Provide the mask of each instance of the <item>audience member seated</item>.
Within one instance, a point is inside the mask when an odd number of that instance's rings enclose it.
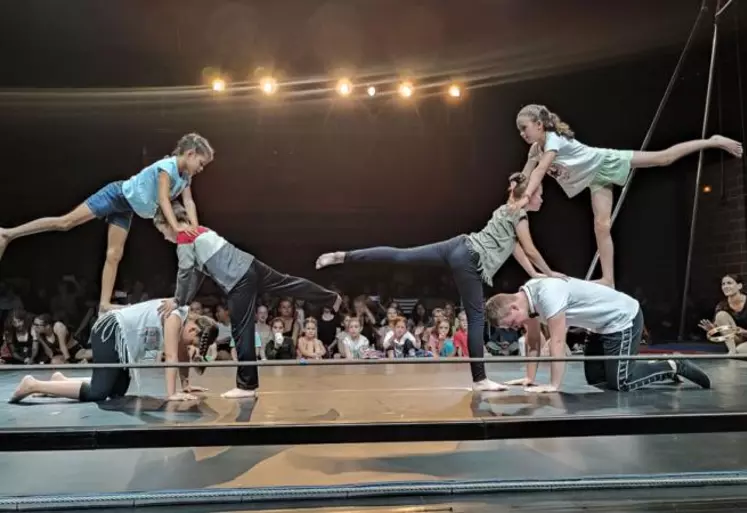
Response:
[[[325,346],[325,358],[334,358],[335,354],[339,354],[339,351],[337,343],[337,336],[339,329],[339,319],[328,305],[322,308],[322,313],[318,322],[318,337]]]
[[[7,316],[3,331],[3,362],[9,364],[28,364],[35,363],[39,349],[39,344],[33,340],[32,331],[32,317],[22,309],[15,309]]]
[[[394,326],[396,321],[399,317],[399,312],[395,307],[391,306],[386,309],[386,317],[382,321],[382,327],[378,331],[379,340],[383,341],[386,338],[387,334],[394,330]]]
[[[376,348],[378,339],[378,333],[376,329],[377,325],[377,321],[367,304],[366,300],[366,296],[357,296],[353,303],[353,311],[359,323],[361,335],[368,341],[372,348]]]
[[[427,310],[422,302],[418,301],[413,308],[412,315],[408,325],[408,329],[419,341],[423,332],[429,323],[429,316]]]
[[[255,332],[259,335],[263,349],[269,341],[273,338],[272,331],[270,325],[267,323],[269,315],[268,307],[264,305],[259,305],[256,310],[255,323]]]
[[[716,306],[716,311],[713,322],[706,319],[700,321],[699,326],[707,332],[716,327],[724,326],[737,329],[736,337],[726,340],[725,344],[729,354],[747,354],[747,309],[745,305],[747,297],[743,292],[743,282],[740,276],[733,274],[729,274],[722,277],[721,286],[725,299]]]
[[[271,328],[273,337],[264,348],[265,355],[268,360],[290,360],[296,358],[296,349],[292,338],[284,335],[286,329],[284,319],[277,317],[271,323]]]
[[[394,320],[393,329],[386,334],[383,340],[383,348],[388,358],[394,358],[415,357],[421,346],[420,342],[407,330],[407,320],[403,317],[399,316]]]
[[[284,325],[283,336],[291,338],[293,340],[297,340],[301,330],[301,326],[296,318],[296,314],[294,310],[294,304],[292,300],[288,298],[280,299],[277,310],[278,310],[278,318],[282,320]]]
[[[366,357],[368,352],[371,348],[368,338],[361,334],[361,323],[357,315],[349,318],[346,332],[342,339],[340,346],[342,357],[346,359],[361,359]]]
[[[213,359],[219,361],[226,361],[237,360],[237,355],[235,346],[235,342],[232,337],[232,329],[230,321],[230,312],[227,306],[219,304],[215,307],[216,325],[218,328],[218,335],[214,344],[214,351],[208,352],[208,359]],[[261,355],[259,352],[258,356],[261,360]]]
[[[326,353],[325,345],[317,337],[317,321],[312,317],[305,318],[304,327],[302,333],[298,340],[297,347],[298,357],[310,360],[322,359]]]
[[[468,325],[466,313],[463,311],[457,315],[457,327],[453,338],[455,350],[455,356],[460,357],[469,357],[467,334]]]
[[[452,357],[455,353],[455,348],[453,340],[451,337],[451,325],[448,319],[444,315],[435,326],[433,331],[429,339],[429,343],[426,350],[434,356],[439,357]]]
[[[67,328],[63,323],[58,321],[53,323],[51,317],[47,314],[38,315],[34,318],[31,332],[32,336],[40,345],[39,362],[44,363],[60,364],[71,361],[71,356],[68,350],[68,342],[69,334]],[[75,342],[74,347],[76,352],[82,349]]]

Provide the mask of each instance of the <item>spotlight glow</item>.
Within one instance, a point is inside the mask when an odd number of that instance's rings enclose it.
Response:
[[[452,84],[448,89],[448,95],[453,98],[460,98],[462,94],[461,88],[456,84]]]
[[[413,95],[414,89],[412,82],[407,81],[400,84],[398,90],[401,97],[408,98]]]
[[[274,78],[270,77],[265,77],[260,80],[260,87],[263,93],[267,95],[271,95],[276,92],[278,87],[277,82]]]
[[[347,96],[351,94],[353,89],[353,84],[348,78],[344,78],[339,80],[336,87],[336,91],[342,96]]]
[[[702,189],[703,193],[707,194],[713,191],[710,185],[704,185]]]
[[[367,94],[371,97],[373,97],[376,93],[377,92],[375,87],[373,86],[369,86],[367,89]]]
[[[226,87],[226,83],[224,79],[218,78],[216,78],[212,80],[211,85],[213,91],[217,92],[221,92],[225,91]]]

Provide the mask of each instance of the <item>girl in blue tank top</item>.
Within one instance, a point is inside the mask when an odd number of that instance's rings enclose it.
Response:
[[[171,208],[171,200],[181,196],[184,205],[189,213],[191,227],[199,226],[191,189],[191,179],[213,160],[214,152],[207,139],[193,132],[181,138],[171,156],[155,162],[127,180],[113,182],[106,185],[70,212],[62,216],[41,218],[10,229],[0,228],[0,259],[10,241],[29,235],[51,231],[66,231],[97,218],[106,221],[109,226],[106,258],[101,280],[100,309],[104,311],[111,309],[111,299],[117,272],[129,230],[133,214],[152,220],[158,207],[162,209],[169,224],[176,230],[177,223]]]

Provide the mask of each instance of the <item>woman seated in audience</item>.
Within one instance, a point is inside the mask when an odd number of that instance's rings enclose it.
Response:
[[[259,305],[256,310],[255,323],[255,330],[259,335],[263,349],[269,341],[273,338],[272,331],[270,325],[267,323],[269,315],[268,307],[264,305]]]
[[[312,316],[305,319],[302,335],[298,338],[297,349],[298,357],[302,359],[321,359],[325,356],[326,350],[322,341],[317,338],[317,322]]]
[[[60,321],[53,322],[51,316],[47,314],[34,316],[32,328],[32,335],[35,341],[40,344],[40,350],[39,359],[40,363],[45,363],[60,364],[71,361],[71,355],[68,348],[68,343],[70,343],[76,353],[83,349],[74,341],[70,341],[69,333],[64,323]]]
[[[268,360],[290,360],[296,358],[296,351],[293,339],[285,335],[286,327],[284,320],[278,316],[271,323],[271,329],[274,337],[269,341],[265,347],[265,354]]]
[[[218,335],[216,340],[208,352],[206,359],[210,361],[226,361],[237,360],[237,355],[231,329],[230,314],[228,307],[222,304],[218,304],[215,309],[216,325],[218,329]],[[260,353],[257,353],[258,357],[261,357]]]
[[[733,274],[726,274],[721,281],[721,288],[725,298],[716,307],[716,313],[713,321],[704,319],[700,321],[699,326],[707,332],[718,326],[724,326],[738,329],[736,336],[726,340],[725,344],[729,354],[742,354],[747,353],[747,309],[745,305],[747,298],[743,291],[743,282],[740,276]]]
[[[298,337],[301,331],[301,326],[297,319],[293,301],[288,298],[283,298],[278,305],[278,318],[284,323],[283,336],[290,338],[295,341]]]
[[[418,301],[413,308],[411,318],[408,324],[408,329],[415,337],[419,339],[429,323],[429,316],[427,310],[422,302]]]
[[[403,317],[398,316],[394,322],[394,328],[386,334],[383,340],[383,348],[388,358],[396,358],[415,357],[420,349],[421,345],[417,338],[407,331],[407,320]]]
[[[373,348],[376,348],[378,340],[378,331],[376,330],[377,322],[376,318],[371,311],[367,303],[366,296],[361,295],[355,298],[353,305],[354,314],[359,322],[360,328],[360,332],[369,342]]]
[[[22,309],[16,309],[7,317],[3,331],[3,344],[5,348],[3,359],[4,363],[13,364],[29,364],[36,363],[39,350],[39,343],[34,341],[32,333],[32,317]]]

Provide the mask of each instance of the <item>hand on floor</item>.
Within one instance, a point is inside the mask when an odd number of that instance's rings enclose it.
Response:
[[[181,392],[173,395],[168,398],[168,401],[180,402],[187,401],[196,401],[199,399],[195,396],[187,393]]]
[[[206,392],[210,389],[204,387],[193,385],[191,385],[183,389],[183,392],[188,393],[195,393]]]

